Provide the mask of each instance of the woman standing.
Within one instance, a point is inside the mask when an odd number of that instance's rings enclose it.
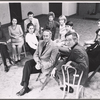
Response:
[[[56,39],[55,38],[55,35],[57,27],[59,28],[59,22],[58,22],[54,20],[55,16],[56,15],[52,12],[49,12],[48,17],[48,21],[45,26],[46,29],[50,29],[52,33],[52,40]]]
[[[11,26],[8,27],[9,33],[11,40],[12,48],[12,52],[13,58],[15,62],[16,63],[20,61],[20,56],[23,44],[24,44],[23,33],[23,32],[21,27],[22,26],[17,24],[17,20],[18,19],[14,18],[12,20]]]

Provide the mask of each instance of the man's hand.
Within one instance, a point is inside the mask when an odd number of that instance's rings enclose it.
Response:
[[[67,67],[70,66],[72,65],[70,65],[72,61],[68,61],[65,66],[65,71]]]
[[[39,70],[43,67],[42,66],[41,62],[37,62],[37,64],[35,66],[36,69]]]
[[[51,76],[54,77],[55,77],[55,73],[57,69],[55,68],[54,68],[51,73]]]

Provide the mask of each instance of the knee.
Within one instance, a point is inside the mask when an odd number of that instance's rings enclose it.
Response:
[[[27,67],[28,66],[29,68],[30,62],[31,61],[26,61],[25,64],[24,68],[25,67]]]

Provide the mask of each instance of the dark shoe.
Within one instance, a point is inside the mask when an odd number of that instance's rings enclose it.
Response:
[[[71,87],[69,87],[69,93],[73,93],[74,91],[75,90]],[[68,91],[68,86],[66,85],[65,91]],[[59,88],[63,91],[65,89],[62,87]]]
[[[14,63],[16,64],[20,61],[16,61]]]
[[[25,94],[26,93],[30,92],[32,90],[28,88],[27,89],[23,88],[18,92],[16,94],[17,96],[21,96]]]
[[[5,72],[8,72],[9,70],[8,66],[5,67]]]

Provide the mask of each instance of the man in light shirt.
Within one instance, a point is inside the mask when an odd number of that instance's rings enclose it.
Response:
[[[34,18],[34,16],[33,11],[32,13],[31,11],[27,13],[28,18],[24,21],[24,32],[27,33],[27,27],[28,23],[32,23],[35,27],[35,33],[38,38],[39,34],[39,26],[40,28],[39,22],[37,18]]]

